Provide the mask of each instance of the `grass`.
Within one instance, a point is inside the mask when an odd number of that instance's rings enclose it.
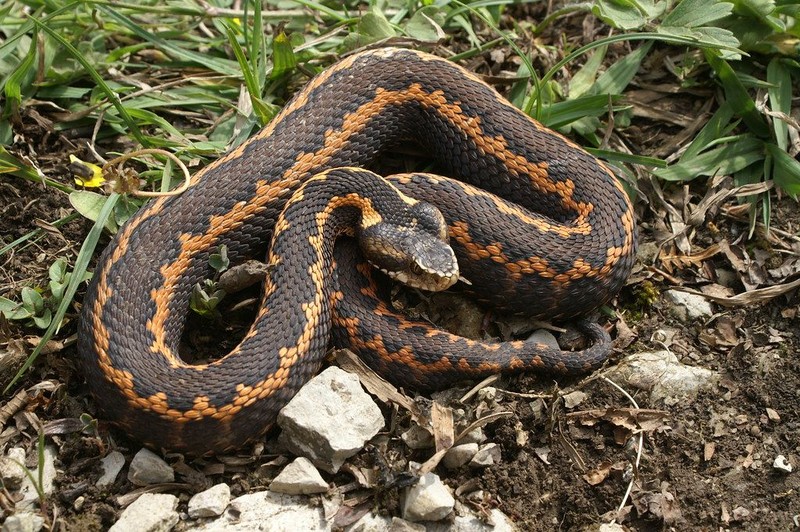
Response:
[[[737,185],[770,180],[783,195],[800,193],[800,165],[791,153],[791,89],[800,77],[798,7],[794,2],[769,0],[728,2],[689,0],[675,2],[595,0],[561,7],[540,20],[508,17],[524,9],[507,0],[462,2],[389,0],[333,7],[310,1],[246,3],[238,10],[223,2],[201,3],[194,0],[137,3],[108,1],[68,2],[57,0],[0,2],[0,31],[6,38],[0,49],[0,87],[5,101],[0,118],[0,172],[11,178],[45,182],[51,194],[67,194],[80,213],[91,200],[94,224],[77,257],[50,318],[39,322],[44,330],[40,347],[57,332],[83,279],[104,228],[117,229],[143,201],[102,191],[91,199],[70,179],[44,171],[23,155],[14,139],[28,110],[35,107],[52,119],[54,131],[86,139],[78,155],[93,163],[92,152],[157,148],[170,151],[190,166],[207,162],[239,144],[272,119],[292,92],[343,54],[367,45],[399,43],[434,49],[461,61],[502,49],[521,59],[506,94],[511,102],[551,127],[560,129],[615,166],[632,183],[645,171],[665,182],[684,182],[710,176],[731,175]],[[685,90],[705,89],[713,95],[712,113],[705,125],[666,159],[609,148],[609,132],[625,130],[635,116],[624,95],[645,63],[666,51],[677,59],[671,64],[677,83]],[[560,19],[575,14],[592,14],[608,26],[607,36],[580,47],[571,40],[540,40]],[[172,185],[170,166],[162,159],[141,159],[137,178],[146,190],[167,191]],[[751,221],[770,222],[770,193],[749,197]],[[11,242],[0,241],[0,256],[29,244],[42,234],[37,230]],[[39,352],[38,346],[6,391],[30,368]],[[29,291],[25,303],[39,302]]]

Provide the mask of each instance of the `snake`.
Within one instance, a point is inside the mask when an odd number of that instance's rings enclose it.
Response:
[[[154,448],[201,455],[232,451],[263,436],[275,423],[279,410],[320,370],[330,346],[350,348],[390,381],[407,389],[434,389],[496,373],[531,370],[573,375],[600,367],[612,351],[606,329],[583,319],[578,324],[592,342],[582,351],[562,351],[534,340],[499,341],[463,338],[396,310],[390,300],[392,283],[399,281],[424,290],[458,289],[498,312],[558,320],[578,318],[605,304],[620,291],[632,269],[636,248],[636,229],[631,201],[612,169],[573,142],[521,112],[475,74],[450,61],[425,52],[396,48],[380,48],[351,54],[314,76],[260,132],[195,174],[186,192],[149,201],[121,227],[99,258],[83,302],[78,329],[78,354],[99,415],[130,437]],[[229,352],[206,364],[186,363],[179,350],[194,286],[214,275],[208,261],[224,245],[232,265],[265,254],[268,265],[259,309],[245,337]],[[411,145],[424,157],[426,171],[379,175],[382,162]]]

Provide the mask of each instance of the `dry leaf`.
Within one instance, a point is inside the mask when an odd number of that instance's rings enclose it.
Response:
[[[649,409],[621,408],[607,408],[582,411],[566,414],[565,418],[575,420],[585,425],[592,426],[600,421],[607,421],[617,426],[625,428],[632,431],[636,430],[651,431],[657,429],[669,415],[668,411]]]
[[[582,476],[589,485],[594,486],[600,484],[608,477],[612,469],[612,462],[608,461],[604,461],[596,468],[592,469]]]
[[[703,262],[721,252],[720,246],[717,243],[701,251],[691,254],[681,254],[673,253],[659,256],[659,259],[662,265],[667,272],[671,273],[675,270],[681,270],[685,268],[692,267],[700,268]]]

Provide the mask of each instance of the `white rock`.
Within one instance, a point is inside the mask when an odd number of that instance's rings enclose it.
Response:
[[[103,473],[96,483],[97,487],[113,484],[125,463],[125,457],[118,451],[112,451],[101,460],[101,466],[103,470]]]
[[[174,495],[145,493],[124,510],[118,521],[110,528],[108,532],[167,532],[179,522],[179,515],[177,511],[178,499]]]
[[[662,351],[637,353],[626,358],[609,372],[609,377],[623,387],[629,386],[650,392],[650,402],[657,402],[667,398],[686,398],[695,396],[698,392],[711,386],[719,380],[719,373],[703,368],[685,365],[680,363],[675,355],[668,351]]]
[[[598,528],[598,532],[625,532],[626,529],[623,526],[616,523],[607,523],[601,524]]]
[[[469,464],[472,467],[479,468],[491,466],[501,461],[501,448],[495,443],[489,443],[482,446],[471,460]]]
[[[474,429],[462,437],[458,442],[458,444],[475,443],[481,444],[487,439],[482,428],[483,427],[479,427]]]
[[[702,296],[681,291],[675,290],[669,290],[664,292],[665,297],[673,304],[671,310],[676,317],[682,321],[696,320],[709,317],[713,315],[713,310],[708,300]]]
[[[416,424],[412,424],[408,430],[401,434],[401,438],[410,449],[416,450],[430,448],[434,446],[435,442],[433,435],[428,431]]]
[[[25,470],[26,454],[24,449],[20,447],[13,447],[8,450],[7,454],[0,459],[0,478],[2,478],[3,483],[6,488],[11,490],[15,490],[19,488],[26,477]]]
[[[279,413],[277,423],[282,429],[280,440],[286,448],[295,454],[309,458],[317,466],[331,473],[336,473],[346,459],[360,451],[367,442],[384,427],[384,420],[380,410],[371,398],[362,388],[357,377],[336,367],[330,367],[307,383]]]
[[[411,521],[436,521],[449,515],[455,505],[455,501],[449,489],[444,485],[435,473],[427,473],[421,477],[415,485],[408,489],[404,499],[402,513],[404,519]]]
[[[231,497],[230,487],[224,483],[219,483],[204,491],[198,493],[191,497],[188,503],[188,515],[193,518],[208,517],[215,517],[221,515],[230,503]]]
[[[777,470],[781,471],[785,473],[791,473],[793,469],[792,465],[788,462],[787,458],[783,455],[779,454],[776,457],[773,463],[773,468]]]
[[[331,526],[326,522],[322,507],[309,505],[309,497],[280,494],[269,491],[264,491],[240,496],[232,501],[227,511],[220,517],[206,523],[193,525],[192,530],[200,532],[231,532],[254,531],[283,532],[314,531],[331,531]]]
[[[518,529],[509,518],[498,509],[492,509],[489,514],[489,524],[486,523],[474,515],[460,515],[455,517],[453,523],[441,522],[443,523],[429,523],[426,528],[427,532],[516,532]]]
[[[448,468],[453,469],[459,468],[467,463],[475,456],[479,449],[478,443],[466,443],[454,446],[448,450],[442,460],[443,465]]]
[[[174,482],[174,470],[161,458],[146,448],[142,448],[133,458],[129,468],[128,477],[129,481],[138,486],[144,486],[152,484],[165,483]]]
[[[42,490],[45,495],[53,494],[56,475],[55,461],[57,454],[56,446],[50,445],[45,445],[43,456],[44,460],[43,465]],[[39,497],[35,486],[31,477],[38,483],[38,467],[30,470],[31,476],[25,476],[19,491],[23,498],[15,504],[18,509],[26,509],[31,508],[38,504]]]
[[[357,521],[345,528],[345,532],[389,532],[393,520],[388,517],[377,515],[371,512],[368,512]]]
[[[544,344],[552,348],[557,349],[561,349],[554,335],[549,331],[545,329],[537,329],[528,337],[528,341],[533,341]]]
[[[8,516],[2,526],[2,532],[39,532],[43,526],[44,520],[40,515],[29,512],[24,512],[20,511]]]
[[[311,461],[303,457],[299,457],[284,468],[275,478],[271,483],[269,487],[272,492],[282,493],[292,495],[302,495],[321,493],[328,491],[328,485]]]
[[[424,525],[411,522],[397,517],[393,517],[390,525],[387,532],[426,532],[426,528]]]

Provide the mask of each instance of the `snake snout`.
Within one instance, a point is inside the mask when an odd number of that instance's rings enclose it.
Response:
[[[395,213],[391,220],[379,223],[362,230],[359,236],[361,248],[369,262],[392,278],[412,287],[430,291],[440,291],[448,288],[457,282],[459,275],[458,263],[453,250],[448,243],[448,230],[444,218],[438,209],[430,204],[419,202],[409,208],[405,214]]]

